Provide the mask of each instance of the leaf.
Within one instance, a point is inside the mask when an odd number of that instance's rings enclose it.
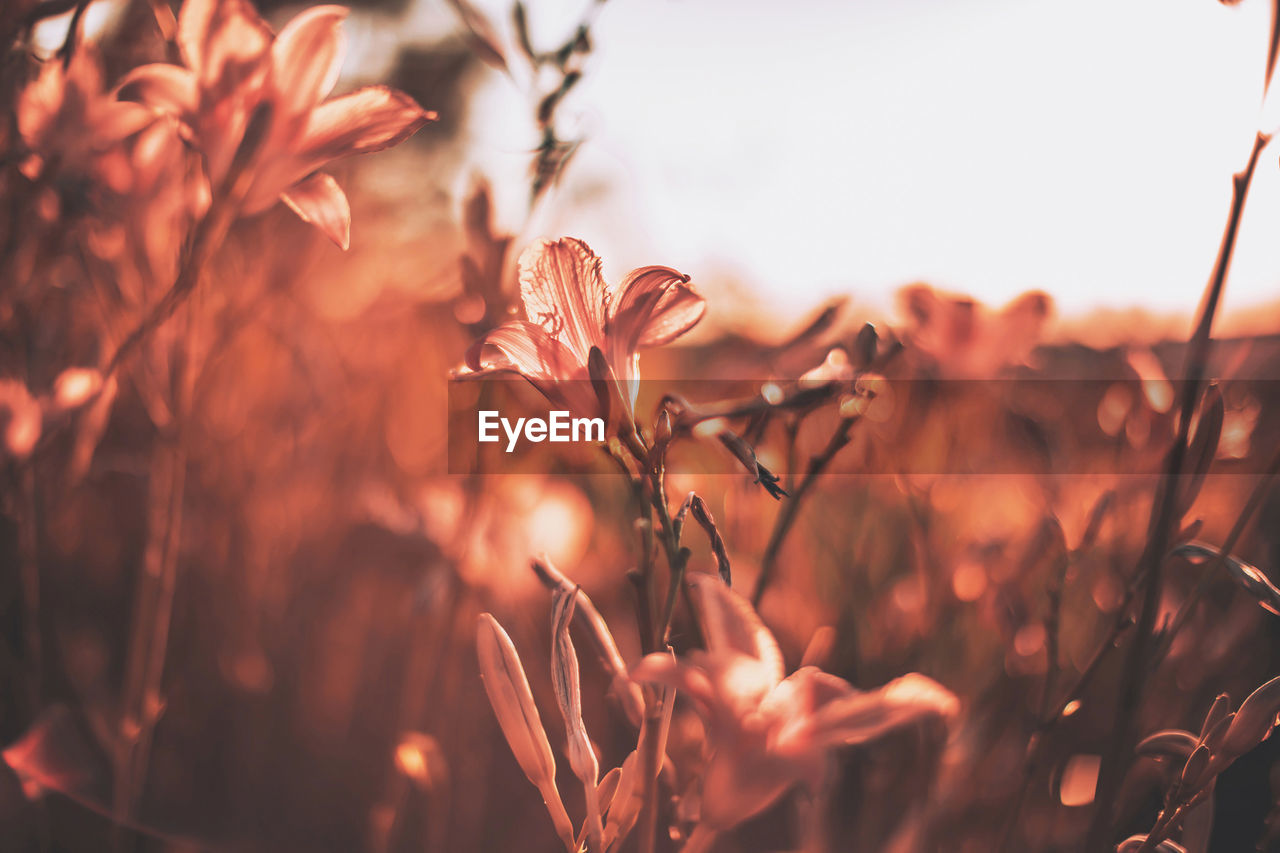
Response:
[[[1221,560],[1234,581],[1256,599],[1263,608],[1276,615],[1280,615],[1280,591],[1263,572],[1231,555],[1224,555],[1215,547],[1200,542],[1190,542],[1176,548],[1171,552],[1171,556]]]
[[[555,762],[545,730],[542,725],[520,658],[509,636],[493,616],[486,612],[478,618],[477,650],[484,686],[503,733],[521,769],[542,795],[557,832],[569,853],[576,853],[573,829],[555,783]]]

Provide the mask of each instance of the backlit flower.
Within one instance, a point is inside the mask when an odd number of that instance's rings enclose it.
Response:
[[[898,727],[930,720],[947,721],[958,713],[958,699],[945,688],[923,675],[909,674],[871,692],[861,692],[843,680],[809,665],[784,678],[782,657],[776,642],[747,601],[712,575],[690,575],[707,650],[692,652],[679,661],[659,652],[646,657],[632,671],[635,680],[673,685],[693,700],[706,726],[711,753],[702,784],[701,822],[713,830],[724,830],[761,812],[798,783],[814,791],[823,781],[829,749],[871,741]]]
[[[600,260],[582,240],[564,238],[554,241],[542,241],[524,250],[519,260],[519,278],[525,319],[505,323],[474,343],[466,355],[467,377],[511,372],[522,376],[555,402],[578,403],[577,410],[589,409],[592,404],[560,383],[590,379],[588,368],[592,349],[600,350],[616,378],[627,390],[625,403],[633,405],[639,376],[639,349],[666,345],[691,329],[702,318],[706,302],[691,288],[688,277],[666,266],[645,266],[632,271],[614,286],[603,279]]]
[[[43,63],[36,78],[23,89],[17,99],[16,118],[22,141],[34,155],[22,164],[24,173],[33,180],[46,168],[55,168],[55,182],[69,198],[89,197],[91,201],[101,202],[102,190],[112,193],[124,193],[130,189],[131,173],[123,142],[155,121],[155,115],[141,105],[116,101],[103,91],[102,73],[93,50],[83,47],[74,53],[68,66],[53,60]]]
[[[374,85],[326,101],[336,82],[344,48],[339,27],[348,10],[338,6],[315,6],[299,14],[276,36],[246,0],[186,0],[179,16],[177,42],[186,67],[161,63],[142,66],[126,76],[119,92],[179,118],[190,141],[204,156],[209,180],[215,191],[226,178],[256,115],[267,125],[253,130],[256,149],[242,212],[252,215],[283,199],[304,220],[314,224],[343,249],[348,245],[350,211],[345,195],[331,176],[317,170],[334,159],[381,150],[400,143],[434,117],[401,91]]]
[[[898,298],[907,317],[906,334],[914,351],[927,356],[941,376],[949,378],[988,379],[996,377],[1005,367],[1024,364],[1040,340],[1053,309],[1052,301],[1046,294],[1036,291],[1025,293],[996,310],[967,297],[945,294],[923,285],[914,285],[899,291]]]

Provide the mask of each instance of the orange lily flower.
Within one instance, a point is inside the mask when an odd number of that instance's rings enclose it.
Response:
[[[596,405],[582,381],[590,378],[588,367],[593,349],[600,351],[617,380],[627,389],[623,403],[633,405],[638,386],[640,349],[665,345],[689,331],[703,316],[706,302],[689,285],[689,277],[663,265],[636,268],[615,286],[606,282],[601,272],[601,261],[581,239],[564,238],[536,243],[523,252],[518,263],[521,294],[526,319],[505,323],[475,342],[467,352],[465,378],[510,372],[522,376],[554,402],[563,403],[577,411],[588,412]]]
[[[86,190],[80,181],[89,180],[91,193],[100,187],[110,192],[123,193],[130,189],[131,176],[128,159],[122,143],[154,122],[156,116],[142,105],[118,102],[103,92],[102,75],[96,55],[87,46],[75,51],[68,67],[60,61],[51,60],[42,64],[39,74],[18,96],[16,108],[17,125],[23,142],[36,156],[23,163],[23,172],[33,179],[50,162],[56,166],[59,181],[66,181],[74,194]]]
[[[383,86],[370,86],[326,101],[337,80],[344,47],[339,26],[349,10],[338,6],[315,6],[293,18],[276,36],[246,0],[186,0],[179,15],[177,41],[186,68],[162,62],[138,67],[121,82],[119,92],[178,118],[189,141],[204,155],[208,179],[215,189],[225,180],[255,115],[267,115],[251,166],[252,177],[240,212],[250,215],[268,208],[279,198],[345,250],[349,244],[350,211],[347,199],[333,177],[316,170],[334,159],[382,150],[402,142],[436,115],[421,108],[409,95]]]
[[[671,685],[692,698],[707,730],[711,754],[703,780],[701,818],[703,833],[723,831],[763,811],[798,783],[814,791],[822,784],[828,752],[835,747],[869,742],[894,729],[919,722],[951,720],[959,710],[958,698],[935,681],[913,672],[873,691],[861,692],[843,680],[809,665],[784,678],[782,656],[774,638],[745,599],[712,575],[690,575],[707,650],[690,652],[682,661],[658,652],[645,657],[632,671],[633,680]]]

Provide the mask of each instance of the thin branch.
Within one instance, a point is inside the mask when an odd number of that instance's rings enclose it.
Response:
[[[778,516],[761,560],[761,567],[751,599],[754,607],[758,609],[766,589],[775,574],[777,560],[785,538],[797,519],[799,509],[804,499],[841,449],[849,443],[851,431],[859,416],[855,415],[842,419],[823,450],[811,458],[804,478],[800,481],[791,497],[781,505]]]
[[[1165,473],[1153,507],[1148,539],[1138,565],[1144,593],[1135,638],[1124,664],[1117,720],[1104,759],[1095,797],[1096,807],[1084,849],[1101,850],[1109,845],[1116,799],[1136,740],[1137,713],[1149,672],[1162,586],[1161,567],[1177,521],[1179,490],[1176,485],[1187,451],[1190,424],[1207,370],[1212,325],[1227,277],[1248,192],[1261,153],[1271,136],[1258,132],[1245,168],[1233,177],[1233,198],[1223,236],[1196,328],[1190,340],[1186,376],[1179,413],[1178,432],[1169,454]]]

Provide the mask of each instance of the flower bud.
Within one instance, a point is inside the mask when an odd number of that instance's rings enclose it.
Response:
[[[1280,676],[1267,682],[1254,691],[1241,705],[1222,740],[1221,751],[1232,758],[1242,756],[1263,741],[1270,732],[1280,711]]]
[[[481,613],[477,627],[477,650],[484,687],[504,735],[521,769],[542,795],[558,834],[568,849],[573,849],[574,839],[573,828],[556,787],[554,757],[534,701],[521,660],[509,636],[490,613]]]

